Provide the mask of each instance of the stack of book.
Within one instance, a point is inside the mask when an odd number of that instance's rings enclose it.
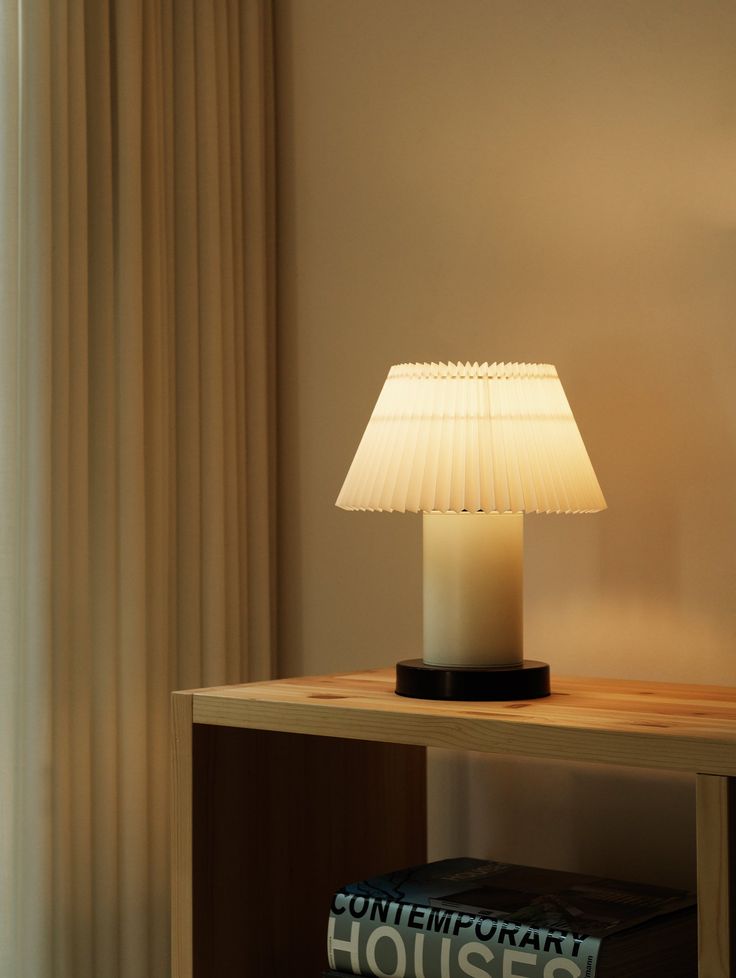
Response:
[[[456,858],[409,868],[344,886],[333,897],[329,920],[327,948],[330,970],[324,972],[325,978],[347,978],[356,974],[373,978],[693,978],[697,974],[695,897],[692,893],[654,886],[468,858]]]

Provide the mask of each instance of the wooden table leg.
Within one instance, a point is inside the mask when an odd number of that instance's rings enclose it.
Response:
[[[193,770],[192,747],[192,694],[176,692],[172,695],[171,786],[171,858],[172,862],[171,885],[171,946],[173,978],[192,978],[193,971],[192,882],[192,774]]]
[[[736,857],[736,778],[708,775],[697,775],[696,801],[697,839],[699,978],[734,978],[736,971],[734,956],[734,917],[733,900],[736,895],[734,884],[734,868]]]

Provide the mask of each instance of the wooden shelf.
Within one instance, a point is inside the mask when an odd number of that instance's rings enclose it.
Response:
[[[347,880],[426,858],[424,748],[436,747],[691,772],[696,775],[700,978],[734,978],[733,912],[736,751],[736,688],[592,679],[555,679],[549,699],[502,703],[444,703],[406,699],[395,695],[393,669],[205,689],[174,694],[173,805],[174,872],[173,883],[174,978],[225,978],[231,974],[255,978],[288,973],[303,978],[319,975],[324,953],[323,930],[330,893]],[[313,879],[309,913],[297,914],[305,929],[287,940],[275,929],[268,947],[269,917],[257,914],[272,883],[274,901],[284,900],[284,874],[295,881]]]
[[[552,696],[538,700],[504,703],[449,703],[407,699],[394,694],[394,670],[377,670],[361,673],[292,679],[204,690],[193,693],[193,720],[199,723],[489,752],[582,760],[623,765],[736,776],[736,688],[590,679],[554,679]]]

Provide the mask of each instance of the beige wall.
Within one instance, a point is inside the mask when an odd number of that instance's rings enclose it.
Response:
[[[389,365],[404,360],[469,359],[549,361],[557,365],[609,503],[607,513],[590,517],[529,517],[526,522],[526,654],[548,660],[557,672],[736,684],[736,511],[731,504],[736,475],[736,57],[736,4],[702,0],[277,0],[281,284],[282,672],[296,674],[383,665],[420,652],[420,521],[417,517],[343,513],[332,505]],[[682,882],[692,878],[692,786],[687,779],[656,779],[603,769],[453,759],[442,754],[433,763],[432,853],[463,851]]]

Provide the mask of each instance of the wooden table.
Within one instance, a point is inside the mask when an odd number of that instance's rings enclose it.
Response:
[[[173,978],[318,978],[325,963],[325,934],[330,895],[342,883],[426,860],[425,748],[434,747],[689,772],[696,774],[699,953],[699,978],[735,978],[734,931],[736,784],[736,688],[592,679],[555,679],[549,699],[502,703],[446,703],[406,699],[394,695],[394,671],[389,669],[173,693],[172,802],[172,942]]]

